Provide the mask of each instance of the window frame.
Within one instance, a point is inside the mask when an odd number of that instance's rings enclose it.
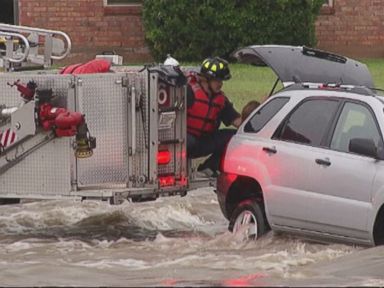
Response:
[[[15,25],[19,25],[19,0],[13,0],[13,4],[14,8],[13,7],[14,19],[14,23]]]
[[[125,15],[130,15],[137,16],[141,15],[142,11],[142,4],[144,3],[138,4],[140,3],[122,4],[119,5],[113,4],[114,5],[108,4],[108,0],[103,0],[104,15],[108,16]]]
[[[323,6],[328,7],[333,7],[334,5],[334,0],[327,0],[327,3],[325,3],[321,6],[325,7]]]
[[[103,0],[103,6],[106,7],[123,7],[142,6],[143,2],[144,1],[139,1],[142,3],[134,3],[112,4],[108,4],[109,0]]]
[[[335,0],[327,0],[327,3],[322,4],[322,6],[320,10],[320,15],[331,15],[335,14],[334,3],[335,5]]]

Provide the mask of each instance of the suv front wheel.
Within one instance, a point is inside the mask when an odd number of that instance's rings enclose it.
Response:
[[[241,234],[243,236],[243,240],[256,240],[264,234],[270,229],[267,223],[266,218],[260,203],[255,199],[247,199],[240,202],[232,214],[230,220],[228,229],[232,232]]]

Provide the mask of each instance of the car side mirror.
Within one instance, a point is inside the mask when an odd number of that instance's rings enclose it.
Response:
[[[363,138],[354,138],[350,140],[349,147],[349,151],[357,154],[366,156],[378,159],[378,150],[375,143],[373,139]]]

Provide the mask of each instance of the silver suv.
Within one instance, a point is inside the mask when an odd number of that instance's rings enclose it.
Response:
[[[229,230],[241,233],[246,237],[258,238],[269,230],[290,232],[322,241],[340,241],[365,245],[384,245],[384,146],[383,142],[384,120],[384,98],[374,92],[372,77],[364,64],[345,57],[305,47],[277,46],[250,46],[237,50],[234,55],[239,61],[257,65],[268,65],[274,70],[283,84],[284,89],[274,94],[249,116],[229,143],[222,160],[221,173],[217,181],[217,193],[222,212],[229,221]]]

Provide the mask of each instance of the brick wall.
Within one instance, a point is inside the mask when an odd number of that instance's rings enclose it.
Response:
[[[334,0],[334,6],[329,9],[325,9],[322,14],[318,18],[316,24],[316,31],[318,42],[318,48],[324,49],[352,57],[384,57],[384,0]]]
[[[72,49],[70,55],[62,63],[71,63],[85,61],[94,58],[96,54],[108,50],[115,50],[118,54],[123,56],[126,63],[143,63],[151,60],[150,53],[144,42],[144,33],[141,18],[141,6],[119,7],[103,7],[103,0],[62,0],[58,1],[48,0],[19,0],[19,21],[20,25],[37,27],[63,31],[69,35],[72,41]]]
[[[145,45],[140,6],[124,7],[103,7],[103,0],[19,0],[19,21],[21,25],[60,30],[68,33],[73,42],[71,55],[63,62],[72,63],[92,59],[96,54],[106,50],[115,50],[118,54],[123,55],[125,63],[146,62],[151,61],[149,50]],[[318,48],[327,50],[353,57],[384,57],[384,0],[335,0],[332,8],[324,9],[316,21],[316,31],[318,42]]]

